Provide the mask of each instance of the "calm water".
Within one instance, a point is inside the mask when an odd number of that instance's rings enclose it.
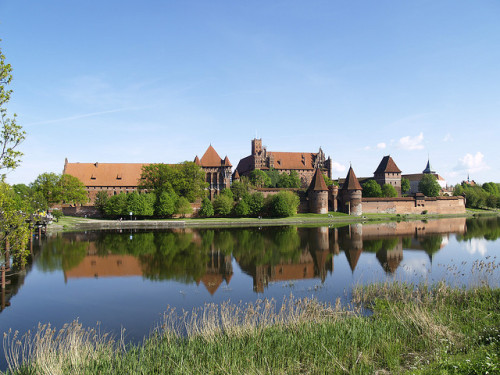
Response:
[[[128,340],[139,341],[158,324],[167,306],[188,310],[210,302],[220,303],[229,299],[235,302],[269,298],[280,300],[291,293],[296,297],[311,297],[330,302],[339,297],[347,301],[353,284],[392,280],[419,282],[444,280],[459,285],[469,285],[486,279],[491,283],[499,282],[498,270],[487,274],[472,268],[475,262],[500,262],[500,218],[470,220],[454,218],[422,222],[407,222],[372,225],[353,225],[336,228],[324,227],[305,228],[287,227],[272,227],[237,229],[188,229],[164,231],[98,231],[75,233],[60,233],[35,242],[33,247],[34,259],[32,265],[11,278],[12,282],[3,293],[0,317],[0,331],[5,333],[10,328],[24,332],[37,326],[38,322],[49,322],[57,327],[78,318],[85,326],[94,326],[100,321],[102,330],[118,333],[124,326]]]

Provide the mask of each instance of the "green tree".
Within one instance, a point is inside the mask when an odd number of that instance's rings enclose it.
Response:
[[[328,177],[327,175],[323,174],[322,175],[326,185],[328,186],[332,186],[334,185],[338,186],[338,183],[337,183]]]
[[[59,183],[60,179],[60,176],[54,173],[41,173],[30,186],[34,191],[40,193],[49,206],[50,206],[61,201],[61,187]]]
[[[250,209],[246,201],[244,200],[240,200],[234,207],[233,212],[234,216],[239,217],[244,217],[250,214]]]
[[[280,177],[280,172],[273,168],[270,168],[266,173],[270,180],[270,181],[267,186],[270,187],[277,187]]]
[[[86,188],[84,184],[77,178],[70,175],[64,174],[59,176],[58,187],[59,195],[58,200],[66,203],[79,204],[83,204],[88,202],[88,198]]]
[[[179,165],[179,175],[178,180],[174,181],[173,185],[174,189],[179,196],[188,198],[189,202],[193,202],[206,196],[206,189],[209,185],[205,181],[205,173],[202,168],[197,165],[193,162],[185,162]]]
[[[363,184],[362,188],[363,188],[362,192],[362,196],[365,197],[381,197],[382,195],[382,190],[379,184],[374,180],[369,180]]]
[[[162,216],[167,217],[171,216],[175,213],[176,209],[176,205],[179,198],[174,191],[170,190],[171,191],[162,191],[157,197],[155,209],[155,214],[158,216]]]
[[[288,174],[284,172],[280,174],[280,177],[277,186],[279,188],[300,188],[301,184],[300,176],[299,175],[296,171],[293,171],[289,174]]]
[[[15,149],[24,141],[26,133],[23,131],[21,126],[16,123],[16,113],[9,117],[6,106],[10,99],[12,91],[6,87],[12,82],[11,65],[5,62],[5,58],[0,48],[0,124],[1,128],[0,135],[0,171],[6,169],[15,169],[20,163],[20,159],[23,154]]]
[[[119,216],[124,215],[122,216],[128,215],[127,208],[127,198],[125,193],[121,193],[116,195],[111,196],[107,201],[105,207],[105,214],[111,216]]]
[[[247,202],[249,209],[249,215],[256,216],[261,215],[264,207],[264,197],[262,193],[260,192],[255,192],[253,193],[248,195],[245,199]]]
[[[253,186],[258,187],[265,187],[270,185],[271,181],[270,177],[263,171],[261,170],[256,169],[251,172],[249,178],[250,178],[250,182]]]
[[[186,197],[181,196],[178,200],[176,206],[176,213],[182,215],[180,216],[184,217],[189,214],[191,214],[193,210],[190,203]]]
[[[229,197],[226,195],[219,195],[214,199],[213,203],[214,213],[220,216],[226,216],[230,214],[233,206],[233,200]]]
[[[235,201],[238,201],[244,197],[249,194],[249,185],[243,181],[239,180],[241,181],[234,181],[231,186],[231,190],[233,193],[233,197]]]
[[[173,190],[172,181],[176,179],[176,172],[173,166],[161,163],[157,164],[151,164],[142,166],[141,179],[139,185],[139,189],[145,189],[149,191],[153,192],[158,196],[164,191]]]
[[[104,213],[106,204],[108,200],[108,196],[109,197],[106,191],[100,190],[96,195],[95,202],[94,200],[94,205],[96,208],[101,214]]]
[[[298,206],[300,202],[299,197],[294,193],[290,191],[280,191],[279,193],[273,196],[270,202],[270,215],[274,217],[286,217],[295,215],[297,211]]]
[[[145,204],[144,206],[145,201],[142,199],[141,195],[136,192],[132,192],[132,193],[126,195],[127,202],[126,207],[126,211],[127,211],[129,215],[132,211],[132,215],[141,216],[143,216],[145,211]]]
[[[388,184],[384,184],[382,187],[382,196],[385,197],[397,197],[397,195],[398,195],[396,190],[392,185]]]
[[[487,192],[496,196],[500,196],[500,192],[498,186],[498,184],[491,182],[489,182],[482,185],[483,190],[484,190]]]
[[[437,179],[434,175],[430,174],[425,174],[419,183],[418,187],[420,192],[424,194],[425,196],[430,197],[435,197],[439,195],[441,188],[437,181]]]
[[[204,217],[210,217],[214,216],[214,209],[212,203],[208,198],[204,198],[201,205],[199,212],[198,210],[198,215]]]
[[[408,194],[410,190],[411,187],[409,179],[402,177],[401,180],[401,190],[402,194]]]
[[[232,200],[234,200],[234,196],[232,190],[230,189],[223,189],[220,193],[220,195],[224,195],[228,197]]]

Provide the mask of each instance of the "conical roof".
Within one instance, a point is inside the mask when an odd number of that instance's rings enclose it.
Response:
[[[386,156],[384,156],[378,167],[374,173],[376,174],[381,173],[401,173],[401,170],[399,169],[390,155]]]
[[[426,167],[423,171],[424,174],[432,174],[436,172],[431,170],[433,169],[432,168],[430,164],[430,160],[428,158],[428,161]]]
[[[238,171],[237,168],[233,174],[233,180],[239,180],[240,178],[240,176]]]
[[[342,190],[362,190],[362,188],[353,170],[352,165],[349,169],[349,170],[344,183],[342,187]]]
[[[197,155],[194,160],[194,163],[199,166],[201,166],[201,163],[199,158],[198,157]]]
[[[212,146],[213,145],[210,145],[201,159],[201,165],[204,167],[220,167],[222,162],[222,160],[218,154]]]
[[[328,189],[324,180],[323,175],[319,168],[316,168],[316,170],[308,190],[317,191],[327,191]]]
[[[223,162],[225,166],[232,166],[227,156],[225,156],[224,162]]]

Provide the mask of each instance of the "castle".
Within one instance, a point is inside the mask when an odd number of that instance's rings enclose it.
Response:
[[[446,182],[432,170],[428,161],[427,166],[421,174],[403,174],[390,155],[383,157],[372,177],[357,178],[351,165],[345,179],[339,179],[339,187],[334,185],[327,188],[323,175],[331,178],[331,157],[326,158],[320,147],[318,153],[302,152],[283,152],[267,151],[267,148],[262,146],[262,139],[252,139],[251,144],[251,155],[240,160],[232,175],[232,165],[227,156],[223,160],[211,145],[207,149],[201,158],[195,156],[194,163],[202,168],[205,173],[205,180],[208,184],[208,194],[211,200],[224,189],[230,188],[232,181],[248,175],[254,170],[266,170],[274,169],[281,173],[297,172],[301,179],[302,190],[299,194],[301,201],[298,211],[323,214],[329,211],[338,211],[358,216],[364,213],[393,213],[397,214],[424,213],[465,213],[465,202],[463,197],[439,197],[429,198],[418,192],[418,184],[424,175],[433,174],[443,188]],[[98,191],[106,191],[109,196],[121,193],[130,193],[138,190],[141,178],[142,167],[150,164],[132,163],[69,163],[66,158],[63,174],[68,174],[78,178],[86,186],[89,202],[92,206]],[[398,194],[397,198],[362,198],[362,184],[369,180],[374,180],[381,186],[388,184],[394,187]],[[411,196],[401,197],[401,177],[409,178]],[[260,189],[265,191],[265,195],[277,194],[280,189]]]

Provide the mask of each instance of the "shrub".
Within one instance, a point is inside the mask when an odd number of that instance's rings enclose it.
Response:
[[[282,191],[277,194],[273,196],[270,202],[269,212],[271,216],[278,217],[288,217],[296,214],[299,203],[300,203],[299,198],[297,195],[290,191]]]
[[[242,217],[247,216],[250,212],[250,210],[248,205],[245,200],[240,200],[234,207],[233,212],[234,216],[238,217]]]
[[[193,210],[192,209],[191,205],[188,199],[184,197],[180,197],[177,201],[176,206],[176,213],[182,215],[180,216],[185,217],[186,215],[191,214]]]
[[[229,197],[226,195],[220,195],[215,198],[215,199],[213,203],[214,213],[220,216],[225,216],[229,215],[232,209],[233,205],[233,200]]]
[[[155,209],[155,214],[158,216],[172,216],[176,211],[176,206],[178,199],[177,195],[172,191],[169,192],[165,191],[160,193],[156,200]]]
[[[200,210],[199,209],[198,215],[204,217],[210,217],[214,216],[214,209],[212,203],[208,198],[204,198],[202,202]]]

